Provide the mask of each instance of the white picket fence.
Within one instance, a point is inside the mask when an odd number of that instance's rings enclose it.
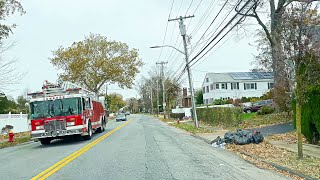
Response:
[[[8,113],[10,114],[0,114],[0,130],[1,130],[8,125],[14,126],[13,127],[13,129],[12,129],[14,133],[30,131],[31,129],[30,125],[30,121],[28,119],[28,114],[21,114],[23,113],[18,114],[14,114]]]

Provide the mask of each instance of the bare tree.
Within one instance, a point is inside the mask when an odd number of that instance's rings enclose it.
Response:
[[[286,67],[282,41],[281,36],[284,18],[284,14],[286,7],[295,2],[309,2],[309,3],[320,0],[277,0],[279,1],[271,0],[253,0],[254,5],[251,13],[245,14],[240,12],[238,7],[241,7],[241,2],[236,10],[241,15],[254,18],[263,30],[268,41],[270,45],[272,62],[271,66],[274,74],[275,88],[280,90],[284,90],[288,89],[288,82],[287,75],[285,69]],[[268,15],[271,21],[264,22],[260,11],[266,9],[268,10]],[[268,23],[271,23],[269,28]]]
[[[22,78],[25,74],[24,72],[21,72],[16,69],[17,63],[16,65],[17,61],[16,59],[12,59],[8,60],[3,58],[3,53],[13,47],[13,43],[10,43],[12,44],[2,47],[0,47],[0,89],[1,91],[6,90],[8,90],[8,86],[18,83]]]

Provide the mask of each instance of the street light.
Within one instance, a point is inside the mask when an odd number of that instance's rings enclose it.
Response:
[[[184,46],[184,52],[180,50],[175,47],[170,45],[155,46],[149,47],[152,48],[157,48],[168,47],[172,48],[176,50],[184,55],[185,55],[186,61],[186,67],[188,74],[189,83],[191,95],[192,107],[193,114],[195,126],[197,129],[199,126],[197,117],[196,108],[194,94],[194,90],[193,86],[192,77],[189,64],[189,57],[188,55],[186,42],[185,38],[185,34],[182,34],[183,38]]]
[[[153,46],[149,48],[159,48],[166,47],[170,47],[174,49],[183,54],[186,54],[184,52],[178,49],[173,46],[169,45],[164,45],[160,46]]]

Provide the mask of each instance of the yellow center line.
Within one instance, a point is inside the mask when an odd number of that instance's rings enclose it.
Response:
[[[40,173],[31,179],[32,180],[41,179],[45,179],[53,174],[66,165],[81,155],[106,138],[129,123],[130,121],[127,122],[115,128],[109,132],[102,136],[90,143],[80,149],[69,155],[63,159],[53,165]]]

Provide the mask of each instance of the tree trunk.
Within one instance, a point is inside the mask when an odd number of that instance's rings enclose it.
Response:
[[[296,126],[298,142],[298,158],[301,159],[303,158],[302,140],[301,125],[301,107],[297,96],[296,107]]]

